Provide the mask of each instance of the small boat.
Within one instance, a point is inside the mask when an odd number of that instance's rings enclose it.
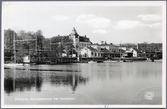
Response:
[[[134,62],[131,60],[123,60],[123,62]]]
[[[103,61],[102,60],[98,60],[97,63],[103,63]]]
[[[88,61],[88,63],[98,63],[95,61]]]

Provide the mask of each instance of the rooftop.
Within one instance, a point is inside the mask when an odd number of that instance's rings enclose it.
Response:
[[[92,51],[97,52],[97,50],[92,47],[86,47]]]
[[[79,41],[82,42],[90,42],[89,38],[88,38],[84,36],[79,36]]]

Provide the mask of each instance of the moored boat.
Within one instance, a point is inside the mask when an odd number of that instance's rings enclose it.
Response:
[[[87,63],[98,63],[95,61],[90,61]]]
[[[97,63],[103,63],[103,61],[102,60],[98,60]]]

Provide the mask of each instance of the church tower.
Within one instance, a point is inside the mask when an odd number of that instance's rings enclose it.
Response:
[[[74,26],[73,29],[70,35],[70,36],[73,40],[73,44],[76,52],[77,52],[76,56],[78,61],[79,61],[79,35],[76,30]]]
[[[73,29],[70,35],[70,38],[74,39],[73,40],[73,44],[75,48],[75,51],[78,51],[79,45],[79,35],[76,30],[74,26]]]
[[[75,36],[75,38],[78,38],[79,36],[74,26],[73,29],[70,35],[73,36]]]

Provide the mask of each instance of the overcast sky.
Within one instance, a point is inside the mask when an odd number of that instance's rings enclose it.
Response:
[[[26,3],[27,2],[16,3],[12,2],[12,3],[7,2],[3,4],[3,28],[6,29],[10,28],[16,31],[23,30],[28,31],[32,31],[36,32],[38,29],[42,30],[44,36],[47,38],[58,35],[69,35],[71,32],[73,27],[75,27],[79,35],[83,36],[87,35],[93,43],[100,43],[101,40],[106,41],[109,43],[113,43],[117,44],[122,43],[136,43],[147,42],[151,43],[162,42],[162,23],[163,19],[162,8],[160,5],[152,5],[146,6],[149,4],[143,5],[137,2],[135,5],[128,6],[128,2],[125,6],[123,1],[121,6],[119,5],[114,5],[114,2],[108,2],[106,6],[103,2],[99,3],[104,5],[95,4],[98,2],[91,3],[85,2],[84,3],[78,2],[75,4],[71,2],[64,4],[60,2],[44,2],[40,3],[36,2],[32,2]]]

